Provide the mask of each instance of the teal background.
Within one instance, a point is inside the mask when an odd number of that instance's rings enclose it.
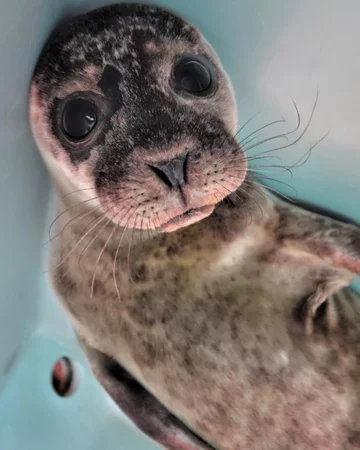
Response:
[[[109,2],[94,1],[36,0],[0,0],[0,128],[1,150],[0,177],[1,234],[0,283],[0,450],[28,450],[153,449],[158,448],[135,429],[97,385],[86,366],[69,325],[49,290],[45,274],[46,234],[53,211],[52,192],[47,175],[30,135],[27,116],[27,98],[31,74],[40,51],[51,30],[61,19]],[[240,126],[256,113],[257,117],[242,131],[240,139],[268,122],[284,117],[287,122],[265,130],[267,136],[291,129],[297,121],[291,99],[295,100],[300,110],[303,127],[309,116],[318,88],[319,100],[314,119],[306,135],[296,146],[277,152],[285,164],[291,165],[303,155],[309,147],[330,130],[329,136],[314,151],[306,165],[295,170],[292,181],[286,174],[266,173],[290,184],[297,192],[298,198],[321,205],[360,221],[359,141],[360,93],[360,54],[357,50],[360,34],[358,24],[360,3],[356,0],[169,0],[156,2],[171,8],[183,15],[200,28],[218,52],[234,84],[238,101]],[[50,371],[55,359],[66,354],[79,362],[82,381],[74,396],[64,399],[56,397],[50,386]],[[291,188],[274,182],[270,185],[289,195],[294,195]],[[274,147],[269,145],[248,151],[250,155]]]

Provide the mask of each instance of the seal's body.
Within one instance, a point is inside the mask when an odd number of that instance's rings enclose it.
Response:
[[[360,228],[300,209],[270,195],[248,176],[245,152],[233,137],[236,126],[236,111],[231,86],[215,53],[195,28],[164,10],[135,4],[123,4],[97,10],[76,19],[56,33],[46,47],[35,72],[30,101],[32,130],[54,182],[59,213],[56,222],[59,232],[53,242],[51,277],[53,286],[68,313],[96,376],[117,404],[147,434],[167,449],[286,449],[340,450],[360,448],[359,399],[360,304],[355,294],[345,288],[360,270]]]

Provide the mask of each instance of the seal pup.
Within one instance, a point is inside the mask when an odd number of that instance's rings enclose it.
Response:
[[[52,285],[69,316],[97,378],[118,405],[140,429],[165,448],[175,450],[216,449],[229,450],[346,450],[360,448],[359,400],[360,304],[355,294],[345,288],[360,271],[360,228],[306,210],[272,196],[252,179],[243,147],[236,140],[237,115],[232,86],[215,52],[195,27],[164,9],[138,4],[120,4],[102,8],[71,20],[54,33],[40,57],[33,78],[30,97],[30,117],[33,134],[50,173],[56,192],[58,215],[55,222],[58,231],[52,242],[50,269]]]

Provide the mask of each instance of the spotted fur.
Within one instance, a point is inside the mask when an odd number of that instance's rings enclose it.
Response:
[[[96,376],[114,400],[142,430],[165,448],[176,450],[216,449],[227,450],[354,450],[360,448],[359,400],[360,308],[359,298],[347,288],[355,274],[360,274],[360,228],[287,204],[261,190],[246,172],[246,157],[234,137],[237,117],[232,88],[216,54],[195,27],[165,10],[137,4],[119,4],[96,10],[71,21],[57,31],[46,46],[35,71],[30,98],[30,116],[34,136],[54,182],[59,216],[56,220],[57,236],[53,238],[50,269],[52,283],[74,326]],[[172,72],[178,58],[185,54],[206,55],[213,64],[217,79],[217,91],[208,98],[196,99],[174,92]],[[94,99],[101,112],[97,129],[84,143],[68,143],[59,126],[59,112],[69,96],[80,91]],[[169,189],[148,167],[187,155],[187,178],[181,190]],[[178,216],[189,210],[196,211],[187,216]],[[170,220],[166,233],[161,227]]]

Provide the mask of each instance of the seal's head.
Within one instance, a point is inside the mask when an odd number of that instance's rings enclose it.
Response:
[[[72,20],[56,31],[43,51],[35,71],[30,95],[30,119],[35,139],[55,179],[64,177],[71,186],[96,203],[114,222],[126,227],[171,231],[198,221],[212,213],[216,205],[241,185],[246,174],[246,159],[234,136],[237,124],[236,108],[231,85],[215,53],[196,28],[165,10],[150,6],[126,3],[98,9]]]

